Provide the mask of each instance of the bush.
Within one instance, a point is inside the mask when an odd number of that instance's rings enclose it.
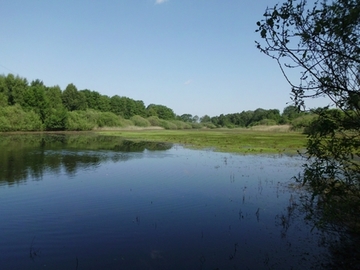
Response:
[[[43,130],[43,126],[40,117],[33,110],[25,112],[18,104],[13,106],[0,107],[0,132],[13,131],[38,131]]]
[[[148,127],[152,124],[146,119],[145,119],[142,117],[138,115],[134,115],[136,116],[132,116],[130,119],[133,123],[135,126],[144,127]]]
[[[261,125],[273,126],[278,124],[275,120],[271,119],[263,119],[259,121],[258,124]]]
[[[188,123],[178,120],[172,120],[171,123],[175,124],[178,130],[179,129],[191,129],[192,127],[190,123]]]
[[[317,117],[316,115],[312,114],[307,114],[294,119],[294,120],[291,121],[291,130],[303,130],[310,126],[311,122],[313,122]]]
[[[156,116],[151,116],[146,119],[150,122],[151,126],[161,126],[160,119]]]
[[[75,131],[84,131],[91,130],[96,127],[96,120],[92,119],[95,116],[91,113],[92,112],[88,113],[84,111],[70,111],[72,112],[68,112],[68,117],[66,125],[66,130]],[[91,119],[93,121],[88,121]],[[86,118],[89,117],[89,119]]]
[[[131,126],[132,124],[131,120],[126,120],[120,117],[113,113],[109,112],[102,112],[90,109],[85,111],[76,111],[68,112],[68,117],[66,125],[66,130],[83,131],[91,130],[98,127],[120,127]]]
[[[67,112],[65,109],[50,109],[48,114],[45,119],[44,123],[46,131],[47,130],[63,130],[66,128],[67,118],[68,117]]]
[[[202,124],[198,123],[191,123],[191,127],[194,129],[200,129],[204,126]]]
[[[173,123],[169,121],[165,120],[160,120],[160,126],[164,128],[165,129],[169,129],[176,130],[177,128],[177,126]]]
[[[118,127],[123,126],[122,122],[122,118],[111,112],[98,112],[97,126],[100,127]]]
[[[201,123],[203,127],[207,128],[214,129],[216,128],[216,124],[215,126],[212,122],[204,122],[202,123]]]
[[[132,126],[134,125],[132,121],[128,119],[123,119],[125,118],[120,117],[121,127],[127,127]]]

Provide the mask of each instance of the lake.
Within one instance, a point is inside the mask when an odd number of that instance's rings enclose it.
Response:
[[[304,221],[304,214],[297,210],[298,199],[303,191],[293,187],[293,177],[300,172],[303,161],[298,157],[281,155],[267,156],[238,155],[214,152],[210,150],[191,150],[178,145],[128,141],[121,138],[108,136],[51,134],[47,135],[6,135],[0,137],[0,269],[301,269],[320,268],[322,261],[326,259],[327,251],[321,243],[323,235]]]

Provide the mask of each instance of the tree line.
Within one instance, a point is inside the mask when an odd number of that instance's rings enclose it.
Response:
[[[24,78],[11,74],[6,75],[0,75],[0,131],[32,131],[45,130],[49,131],[64,130],[91,130],[95,128],[137,126],[143,127],[158,126],[168,129],[186,129],[206,127],[211,128],[225,127],[229,128],[242,127],[250,127],[256,125],[269,125],[292,124],[294,128],[302,128],[308,125],[313,116],[309,113],[299,112],[295,106],[287,106],[282,113],[277,109],[268,110],[260,108],[253,111],[244,111],[237,113],[215,116],[211,117],[207,115],[200,117],[196,115],[188,114],[176,115],[172,109],[164,105],[152,104],[146,106],[142,100],[135,100],[128,97],[116,95],[110,97],[88,89],[80,90],[72,83],[68,84],[64,90],[57,86],[47,86],[39,79],[29,82]]]
[[[76,86],[71,83],[62,91],[59,86],[54,86],[48,87],[39,79],[29,82],[24,78],[11,74],[6,75],[0,75],[0,131],[17,131],[21,130],[25,131],[40,130],[90,130],[97,127],[112,127],[116,126],[120,127],[132,124],[131,118],[135,117],[134,121],[139,125],[151,125],[150,119],[158,122],[162,120],[175,120],[176,116],[172,109],[162,105],[150,104],[146,108],[143,101],[115,95],[111,97],[86,89],[82,90],[78,90]],[[147,120],[141,123],[140,119]]]

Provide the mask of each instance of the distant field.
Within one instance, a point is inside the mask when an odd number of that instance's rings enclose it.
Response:
[[[210,148],[216,151],[250,154],[269,153],[287,153],[291,154],[295,153],[299,150],[305,149],[306,143],[306,136],[298,132],[289,132],[288,129],[274,128],[260,128],[256,129],[212,129],[190,130],[123,130],[101,131],[96,132],[104,135],[119,136],[123,137],[127,139],[136,140],[168,142],[181,144],[187,147],[202,149]]]

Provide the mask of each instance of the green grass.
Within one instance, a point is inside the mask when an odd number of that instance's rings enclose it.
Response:
[[[168,142],[181,144],[187,147],[201,149],[211,148],[216,151],[249,154],[260,154],[287,153],[291,154],[301,150],[305,149],[307,139],[305,135],[297,132],[266,131],[260,130],[238,129],[218,129],[214,130],[141,130],[133,131],[129,130],[113,131],[102,131],[98,133],[105,135],[120,136],[127,139],[149,141]]]

